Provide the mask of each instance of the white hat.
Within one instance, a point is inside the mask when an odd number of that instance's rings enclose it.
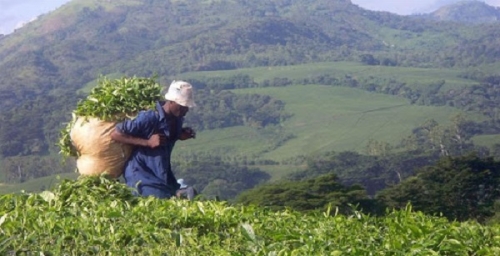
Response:
[[[165,94],[165,98],[166,100],[173,101],[180,105],[188,107],[194,107],[197,105],[194,103],[193,94],[193,90],[192,85],[184,81],[176,81],[174,80],[171,84],[169,88],[167,93]]]
[[[185,187],[189,186],[184,183],[184,179],[178,179],[177,182],[180,186],[181,190],[183,188],[187,188]]]

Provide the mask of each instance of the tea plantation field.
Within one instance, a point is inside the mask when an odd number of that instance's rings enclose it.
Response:
[[[98,177],[62,181],[55,189],[34,194],[8,194],[0,196],[0,254],[5,255],[202,255],[498,255],[500,251],[500,226],[484,226],[474,222],[450,222],[443,218],[428,216],[412,210],[410,205],[403,211],[388,211],[385,217],[373,217],[354,211],[349,215],[338,215],[334,206],[316,214],[305,214],[289,210],[273,211],[252,206],[232,205],[225,202],[207,201],[162,200],[134,197],[122,183]]]

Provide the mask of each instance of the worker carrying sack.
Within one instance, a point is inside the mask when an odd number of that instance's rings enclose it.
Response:
[[[120,143],[113,140],[110,135],[115,128],[115,124],[124,120],[132,118],[138,114],[141,110],[154,109],[156,102],[163,99],[161,86],[153,78],[133,77],[111,79],[104,77],[98,80],[97,86],[92,89],[85,99],[78,101],[76,108],[72,113],[72,120],[61,130],[59,141],[60,153],[67,157],[76,157],[77,172],[83,175],[100,175],[106,173],[111,177],[117,178],[123,173],[125,164],[130,156],[134,146]]]
[[[70,134],[72,144],[79,153],[76,163],[78,172],[82,175],[100,175],[105,174],[112,178],[117,178],[122,175],[124,168],[126,162],[130,156],[134,146],[117,142],[112,139],[110,135],[115,128],[116,122],[111,122],[103,121],[97,118],[91,117],[77,117],[71,129]]]

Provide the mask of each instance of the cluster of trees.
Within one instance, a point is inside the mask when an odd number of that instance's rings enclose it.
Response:
[[[68,122],[71,118],[72,106],[76,106],[79,97],[74,94],[64,90],[57,94],[45,96],[37,96],[30,100],[25,100],[20,102],[10,111],[2,111],[0,114],[0,119],[2,123],[0,127],[0,157],[36,155],[46,155],[56,153],[60,150],[55,145],[58,139],[59,132],[63,126],[64,122]],[[13,91],[18,91],[14,88]]]
[[[451,118],[451,124],[447,125],[443,125],[432,119],[428,120],[421,125],[413,129],[412,134],[406,138],[401,142],[401,146],[407,150],[420,153],[427,152],[433,152],[442,156],[454,156],[463,155],[474,151],[482,155],[487,155],[490,153],[488,148],[474,145],[471,139],[474,135],[481,134],[480,126],[476,125],[473,121],[466,120],[462,115],[457,115]]]
[[[2,169],[1,167],[2,175],[2,182],[9,183],[21,183],[33,179],[57,174],[73,172],[76,171],[74,159],[69,158],[63,160],[58,156],[49,156],[30,155],[26,156],[14,156],[1,159]]]
[[[373,65],[392,66],[396,66],[398,63],[394,60],[386,57],[382,59],[377,58],[375,57],[371,54],[361,54],[360,57],[360,61],[364,64],[369,65]]]
[[[411,152],[397,153],[392,153],[386,156],[378,155],[367,155],[349,151],[347,152],[328,152],[312,156],[306,158],[307,170],[294,172],[286,176],[286,179],[297,181],[330,173],[334,173],[343,184],[348,185],[360,184],[364,187],[369,195],[374,195],[379,191],[392,184],[396,184],[409,177],[415,174],[415,170],[434,162],[440,157],[436,155],[426,154],[415,154]]]
[[[284,111],[285,103],[266,95],[250,94],[252,95],[238,95],[228,91],[218,91],[214,92],[209,90],[198,90],[197,97],[198,107],[186,118],[186,122],[189,123],[198,130],[209,129],[215,129],[236,126],[243,126],[264,127],[270,125],[275,125],[291,116]]]
[[[313,178],[309,177],[296,181],[281,181],[256,187],[241,194],[237,197],[236,202],[247,204],[254,204],[275,209],[282,209],[288,207],[303,211],[325,211],[329,206],[338,207],[341,212],[348,212],[354,209],[375,215],[383,214],[386,209],[404,209],[410,202],[414,210],[421,211],[430,215],[442,215],[451,220],[463,221],[472,219],[482,222],[497,219],[496,212],[500,194],[498,187],[500,183],[500,162],[490,157],[482,158],[472,154],[458,157],[442,157],[435,163],[417,169],[416,174],[398,183],[377,192],[375,196],[369,197],[361,185],[345,185],[335,174],[333,168],[329,173]]]
[[[250,204],[267,207],[273,210],[281,210],[287,207],[306,212],[320,210],[324,210],[331,205],[339,208],[339,213],[349,213],[352,209],[351,205],[362,205],[366,206],[370,205],[368,197],[363,187],[358,185],[347,186],[342,184],[335,174],[326,174],[321,176],[304,180],[296,181],[282,181],[258,186],[254,189],[245,191],[239,195],[236,200],[237,203]]]
[[[394,208],[403,208],[408,202],[412,203],[414,209],[420,211],[436,215],[440,214],[452,220],[465,221],[463,220],[474,219],[483,222],[496,214],[495,204],[500,198],[500,191],[497,189],[500,184],[500,162],[496,161],[492,158],[483,158],[473,155],[468,155],[454,158],[450,157],[443,158],[434,165],[428,166],[419,170],[416,175],[394,186],[382,191],[378,194],[377,199],[384,203],[387,207]]]

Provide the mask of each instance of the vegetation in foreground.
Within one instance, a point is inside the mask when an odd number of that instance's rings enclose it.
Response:
[[[333,207],[322,213],[305,214],[291,210],[272,211],[268,209],[251,206],[231,205],[225,202],[207,201],[162,200],[133,197],[127,187],[120,183],[101,177],[79,178],[75,181],[63,180],[57,188],[37,194],[8,194],[0,197],[0,250],[1,254],[28,255],[38,253],[45,255],[75,254],[98,255],[111,253],[153,255],[169,254],[176,255],[359,255],[492,255],[500,253],[500,226],[484,226],[474,222],[452,222],[440,217],[432,217],[419,212],[414,212],[410,206],[400,211],[388,211],[384,217],[373,217],[353,210],[349,215],[338,214]]]

